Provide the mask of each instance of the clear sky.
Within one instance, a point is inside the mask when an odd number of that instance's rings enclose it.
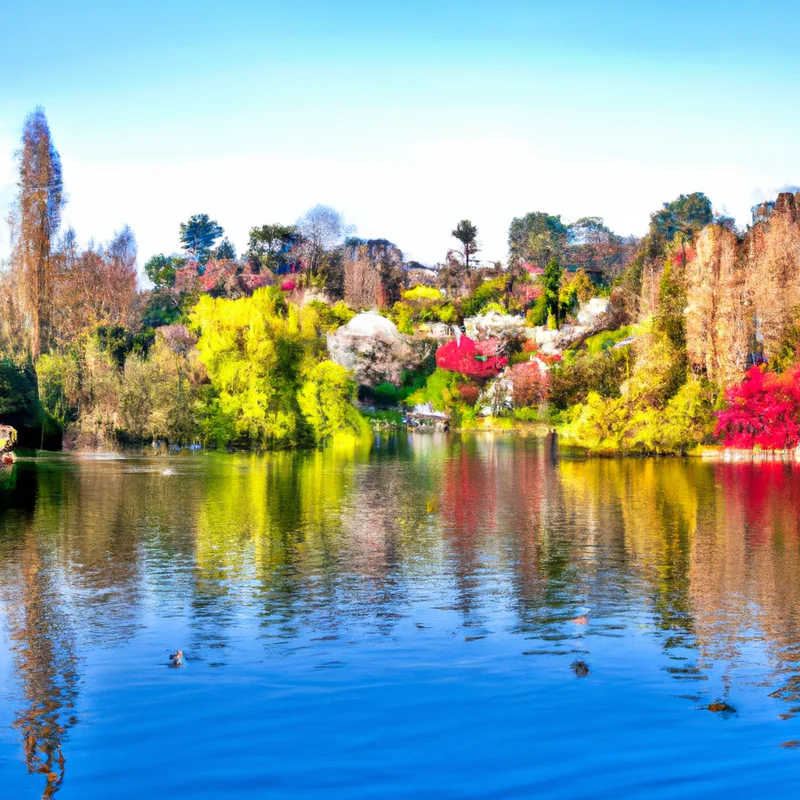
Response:
[[[251,225],[292,221],[318,201],[338,208],[363,237],[385,237],[397,243],[409,258],[435,263],[454,243],[448,232],[465,216],[478,225],[484,259],[504,259],[510,218],[532,211],[549,211],[568,221],[587,215],[601,216],[619,234],[644,233],[650,212],[682,192],[705,191],[715,206],[747,224],[750,205],[784,186],[800,183],[800,4],[796,2],[579,1],[459,0],[252,2],[25,2],[0,0],[0,212],[3,218],[14,193],[14,154],[25,114],[39,103],[45,107],[63,164],[69,199],[64,218],[83,239],[105,240],[125,222],[134,227],[142,263],[155,252],[177,250],[177,224],[193,213],[209,212],[242,250]],[[0,222],[0,257],[8,253],[8,227]]]

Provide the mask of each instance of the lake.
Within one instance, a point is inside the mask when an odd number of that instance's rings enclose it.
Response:
[[[21,460],[0,502],[0,795],[4,798],[315,798],[794,797],[800,766],[800,468],[782,464],[729,464],[676,459],[581,459],[558,454],[551,441],[496,435],[404,435],[377,439],[373,446],[300,453],[61,455]],[[184,667],[170,667],[169,653],[184,650]]]

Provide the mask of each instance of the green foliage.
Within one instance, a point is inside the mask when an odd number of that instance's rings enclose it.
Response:
[[[596,452],[669,453],[682,453],[711,436],[717,421],[713,413],[717,391],[709,384],[691,377],[685,382],[685,370],[680,354],[662,331],[641,336],[637,342],[638,356],[630,379],[622,385],[619,396],[601,396],[597,391],[590,391],[582,405],[574,405],[567,413],[562,433],[567,440]],[[611,350],[589,358],[596,360],[609,357],[618,351]]]
[[[770,359],[769,368],[780,373],[795,365],[800,359],[800,309],[794,309],[792,313],[792,321],[783,332],[774,357]]]
[[[234,246],[226,236],[222,240],[213,251],[213,257],[217,260],[236,260],[236,251]]]
[[[38,380],[40,401],[46,413],[62,426],[74,421],[76,417],[77,410],[71,405],[67,395],[67,388],[76,378],[76,365],[74,360],[61,354],[44,354],[37,360],[36,369]]]
[[[274,272],[285,262],[286,253],[292,245],[296,243],[298,238],[296,225],[270,224],[251,228],[249,236],[248,248],[246,256],[254,264]]]
[[[688,195],[681,194],[676,200],[664,204],[662,209],[652,214],[648,236],[650,257],[656,257],[664,253],[664,248],[675,240],[694,236],[706,225],[711,224],[713,217],[711,202],[703,193],[697,192]]]
[[[619,397],[622,384],[630,375],[632,361],[630,347],[615,349],[603,349],[595,353],[589,351],[577,353],[550,368],[550,401],[557,408],[564,408],[584,401],[591,392],[595,393],[604,398]]]
[[[405,427],[403,415],[401,412],[394,410],[385,410],[366,411],[362,412],[363,416],[367,419],[371,426],[377,429],[401,429]]]
[[[438,368],[427,377],[423,386],[417,389],[407,397],[405,402],[408,406],[421,405],[429,403],[434,410],[448,413],[454,425],[468,427],[477,423],[477,419],[475,409],[464,401],[459,389],[464,383],[464,378],[457,373]]]
[[[0,423],[13,425],[21,434],[27,429],[39,428],[43,420],[43,411],[38,395],[36,374],[29,362],[19,364],[7,357],[0,355]]]
[[[548,263],[544,270],[542,278],[543,292],[527,315],[528,323],[534,326],[546,325],[553,328],[557,327],[560,317],[560,308],[559,297],[562,274],[562,270],[557,259],[553,258]]]
[[[312,309],[317,316],[321,329],[326,332],[331,332],[348,323],[357,314],[342,301],[330,306],[323,302],[318,300],[314,300],[308,303],[308,308]]]
[[[278,289],[258,289],[250,298],[231,300],[202,297],[191,314],[192,325],[199,334],[197,346],[200,359],[207,369],[213,389],[203,403],[204,432],[219,445],[233,443],[261,447],[289,447],[328,439],[337,425],[352,434],[364,426],[351,404],[354,387],[344,370],[331,362],[318,363],[324,350],[321,322],[312,304],[302,308],[287,303]]]
[[[194,339],[183,326],[160,329],[148,354],[133,354],[127,358],[122,379],[120,421],[120,437],[126,440],[140,442],[158,440],[180,444],[188,444],[199,440],[203,422],[203,403],[210,391],[204,369],[199,361]]]
[[[435,313],[439,321],[448,324],[456,324],[460,318],[457,309],[450,303],[446,303],[443,305],[438,307]]]
[[[327,360],[314,365],[307,371],[297,397],[299,407],[317,442],[322,443],[334,436],[347,435],[357,437],[369,432],[364,420],[352,403],[355,398],[356,385],[345,368],[331,361]]]
[[[613,331],[603,331],[588,338],[584,343],[587,352],[591,355],[596,355],[613,347],[619,342],[635,334],[636,326],[628,325]]]
[[[398,302],[393,305],[390,317],[395,323],[400,333],[408,334],[410,335],[414,333],[414,329],[415,309],[407,303],[403,302]]]
[[[658,300],[658,306],[654,321],[654,330],[664,334],[677,351],[681,352],[685,351],[686,341],[685,318],[684,312],[687,302],[685,283],[681,270],[675,267],[669,259],[664,268],[660,282]]]
[[[487,306],[491,303],[498,302],[503,298],[504,294],[506,279],[503,277],[492,280],[483,282],[462,302],[462,313],[464,318],[474,316],[478,314]]]
[[[514,263],[522,259],[534,266],[543,268],[551,261],[560,257],[566,244],[569,230],[562,222],[560,216],[555,216],[542,212],[535,212],[512,220],[509,230],[509,260]]]
[[[459,222],[457,226],[451,233],[452,236],[462,243],[462,254],[465,269],[469,274],[470,264],[470,257],[478,251],[477,235],[478,231],[476,226],[468,220],[464,219]]]
[[[179,227],[179,236],[182,248],[203,265],[211,256],[215,243],[224,234],[224,229],[215,221],[210,219],[209,214],[197,214],[192,216],[185,223],[181,223]]]
[[[169,288],[175,285],[176,270],[180,269],[185,263],[183,258],[176,256],[167,256],[163,254],[158,254],[151,257],[145,265],[144,269],[147,276],[157,289]]]
[[[148,293],[142,316],[142,324],[144,328],[157,328],[162,326],[175,324],[182,321],[185,315],[183,307],[182,299],[173,292],[158,289]]]
[[[279,291],[272,289],[259,289],[249,298],[230,300],[203,296],[191,314],[192,325],[200,334],[198,349],[216,391],[216,397],[207,409],[214,432],[224,432],[225,440],[257,446],[293,446],[308,438],[305,423],[296,402],[303,369],[310,367],[317,343],[314,327],[317,318],[313,311],[310,332],[308,315],[302,318],[298,308],[287,306]]]

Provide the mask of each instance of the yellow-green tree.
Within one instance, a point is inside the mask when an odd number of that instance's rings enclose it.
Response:
[[[234,442],[259,447],[287,447],[325,440],[340,425],[355,431],[361,419],[351,404],[353,393],[352,383],[344,370],[329,362],[319,363],[325,349],[318,312],[311,305],[301,308],[287,303],[279,291],[270,288],[257,290],[251,297],[233,300],[203,296],[191,314],[192,324],[199,335],[198,348],[200,360],[206,367],[213,389],[205,405],[205,438],[220,444]]]

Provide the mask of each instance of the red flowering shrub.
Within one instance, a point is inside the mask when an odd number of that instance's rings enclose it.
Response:
[[[495,377],[509,363],[507,357],[497,355],[499,343],[497,339],[490,339],[477,343],[465,336],[461,336],[459,340],[454,340],[438,348],[436,354],[436,364],[442,369],[460,373],[464,375],[478,380]]]
[[[717,413],[718,421],[715,434],[722,438],[726,447],[749,449],[757,447],[767,450],[783,449],[797,446],[800,441],[800,364],[780,375],[753,366],[741,383],[728,389],[726,393],[727,408]]]
[[[513,366],[509,371],[512,382],[512,400],[514,407],[518,408],[522,407],[535,406],[546,400],[548,396],[549,380],[548,373],[540,367],[536,360],[525,363],[521,363]]]
[[[295,282],[292,280],[285,280],[281,285],[280,290],[286,292],[290,292],[294,290],[296,286]]]

